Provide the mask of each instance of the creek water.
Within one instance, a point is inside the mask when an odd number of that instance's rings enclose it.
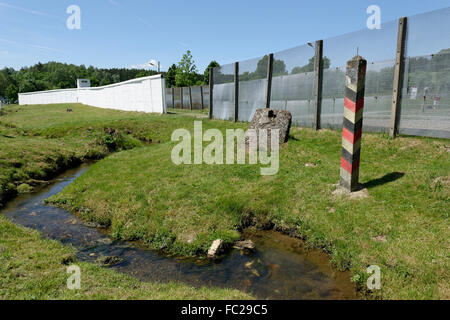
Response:
[[[171,281],[182,282],[196,287],[209,286],[239,289],[248,292],[261,299],[356,299],[357,295],[348,272],[340,272],[332,268],[327,255],[321,251],[308,249],[301,240],[293,238],[274,231],[259,231],[251,228],[243,231],[243,238],[252,240],[256,245],[255,252],[249,253],[234,249],[215,262],[201,259],[169,257],[143,247],[138,244],[115,240],[109,237],[104,230],[89,227],[68,211],[43,204],[43,200],[58,193],[71,183],[87,169],[87,164],[79,168],[67,171],[56,179],[49,185],[32,194],[19,196],[8,204],[1,212],[16,224],[41,231],[44,237],[60,241],[64,244],[71,245],[77,249],[77,258],[82,261],[95,262],[101,257],[112,256],[121,258],[120,263],[109,267],[143,281],[155,281],[164,282]]]

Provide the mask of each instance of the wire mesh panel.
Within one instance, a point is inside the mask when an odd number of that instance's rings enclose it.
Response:
[[[345,77],[346,67],[336,67],[338,68],[325,69],[323,75],[322,107],[321,114],[321,126],[324,128],[332,128],[337,129],[342,128],[344,107],[345,87]]]
[[[234,64],[230,64],[214,68],[213,73],[214,84],[213,99],[213,116],[215,119],[230,120],[234,119]]]
[[[404,89],[402,93],[401,114],[399,125],[399,132],[403,134],[435,137],[450,138],[450,8],[439,10],[414,16],[408,18],[407,50],[408,56],[405,63],[404,84]]]
[[[182,89],[183,97],[182,109],[190,109],[191,107],[190,102],[189,87],[183,87]]]
[[[172,93],[172,88],[166,88],[165,91],[166,98],[165,96],[166,104],[167,108],[174,108],[173,104]]]
[[[251,121],[257,108],[264,108],[266,103],[267,74],[268,56],[247,60],[239,63],[239,104],[238,121]]]
[[[293,119],[293,124],[300,126],[312,127],[314,107],[313,101],[314,97],[314,82],[315,78],[314,69],[315,52],[313,47],[307,45],[303,45],[287,50],[282,51],[274,54],[273,77],[272,81],[271,102],[271,107],[276,109],[287,110],[291,112]]]
[[[181,100],[181,88],[177,87],[175,88],[174,89],[174,96],[175,94],[174,100],[175,104],[174,108],[181,109],[182,109]]]
[[[202,109],[201,100],[201,91],[200,86],[193,86],[192,88],[191,86],[192,104],[192,108],[195,109]]]
[[[209,107],[210,100],[209,91],[209,86],[204,86],[202,87],[203,97],[203,103],[204,109],[208,109]]]
[[[364,131],[379,132],[389,132],[392,103],[392,96],[394,76],[395,60],[388,60],[388,61],[368,63],[367,67],[365,92],[364,113]]]
[[[408,58],[406,80],[406,90],[403,91],[399,129],[400,133],[404,134],[437,137],[450,138],[450,53],[448,54],[440,54],[429,56]]]
[[[357,54],[363,57],[370,63],[376,61],[383,61],[395,59],[397,41],[398,21],[393,21],[382,24],[381,29],[376,29],[372,30],[366,29],[327,39],[323,41],[324,68],[333,68],[345,66],[348,61]]]

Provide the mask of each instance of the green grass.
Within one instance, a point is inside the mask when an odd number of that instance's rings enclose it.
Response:
[[[208,288],[195,288],[179,283],[150,283],[138,281],[129,276],[89,263],[74,261],[69,263],[80,267],[81,275],[81,290],[69,290],[66,285],[68,277],[66,261],[74,258],[74,250],[55,241],[42,239],[38,232],[17,226],[8,221],[4,216],[0,216],[0,299],[16,300],[81,299],[181,299],[251,299],[252,297],[236,290]]]
[[[114,151],[147,145],[170,137],[172,125],[176,126],[185,120],[176,115],[163,119],[157,115],[99,109],[80,105],[70,105],[74,112],[69,114],[66,110],[68,105],[47,105],[23,107],[13,106],[4,107],[0,116],[0,206],[20,191],[25,192],[42,183],[63,170],[89,159],[99,159]],[[67,290],[66,283],[68,276],[63,260],[68,256],[73,256],[74,250],[55,241],[42,239],[38,232],[16,226],[0,215],[0,299],[252,299],[250,295],[234,290],[207,288],[198,289],[179,283],[150,283],[140,282],[128,276],[88,263],[74,262],[81,267],[82,277],[81,290]],[[104,131],[112,127],[118,131],[111,136]]]
[[[246,124],[193,118],[195,113],[180,111],[167,115],[149,115],[97,109],[76,105],[73,114],[67,114],[63,106],[28,107],[1,118],[4,130],[23,131],[36,137],[49,140],[66,139],[72,135],[78,138],[88,127],[101,133],[104,127],[114,127],[134,142],[138,148],[116,153],[95,164],[82,176],[51,201],[75,212],[83,218],[109,226],[112,235],[118,239],[139,240],[154,248],[181,255],[203,255],[213,240],[221,237],[228,245],[240,237],[239,230],[250,223],[263,228],[275,224],[276,228],[291,235],[305,239],[309,245],[323,249],[329,253],[334,264],[341,269],[352,270],[354,280],[364,290],[368,265],[379,265],[382,273],[382,290],[368,293],[368,297],[390,299],[450,299],[448,239],[450,235],[448,222],[450,191],[450,155],[445,147],[448,141],[436,139],[404,137],[393,140],[386,135],[363,134],[360,181],[368,186],[369,197],[360,201],[333,196],[334,185],[339,179],[341,132],[327,130],[315,131],[295,128],[291,132],[291,139],[280,151],[280,169],[278,175],[266,177],[260,176],[259,165],[206,165],[174,166],[170,157],[173,144],[169,137],[175,128],[193,129],[193,120],[202,120],[204,129],[217,128],[223,131],[230,128],[246,128]],[[93,141],[88,137],[83,143],[76,139],[84,147]],[[142,142],[150,140],[161,143],[149,146]],[[317,167],[304,167],[307,162],[315,163]],[[385,242],[374,241],[378,238],[386,238]]]

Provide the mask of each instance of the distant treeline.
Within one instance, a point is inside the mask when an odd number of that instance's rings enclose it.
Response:
[[[102,69],[91,66],[87,67],[83,65],[78,66],[71,64],[67,64],[56,62],[39,63],[31,67],[26,67],[17,71],[11,68],[5,68],[0,71],[0,96],[5,97],[11,101],[16,101],[19,93],[47,90],[72,88],[76,87],[76,80],[80,78],[91,79],[91,86],[102,86],[124,81],[140,77],[155,75],[157,72],[150,70],[127,69],[123,68]]]

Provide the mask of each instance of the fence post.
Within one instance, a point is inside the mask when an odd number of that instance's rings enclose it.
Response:
[[[201,108],[203,111],[204,107],[204,103],[203,90],[203,86],[200,86],[200,90],[201,104]]]
[[[212,66],[209,70],[209,98],[210,102],[209,107],[209,119],[213,119],[213,85],[214,87],[213,78],[213,69]]]
[[[183,87],[180,87],[180,97],[181,105],[181,109],[184,109],[183,100]]]
[[[234,69],[234,104],[235,108],[234,113],[234,122],[237,122],[238,118],[239,106],[239,62],[235,62]]]
[[[315,44],[315,61],[314,65],[315,79],[315,89],[314,95],[315,103],[314,122],[314,126],[315,130],[319,130],[321,127],[321,114],[322,100],[323,78],[323,40],[318,40]]]
[[[175,108],[175,91],[173,86],[172,89],[172,108]]]
[[[356,191],[358,188],[360,157],[361,140],[362,132],[365,86],[365,82],[367,63],[365,59],[358,55],[347,62],[345,99],[344,106],[343,134],[342,141],[342,151],[340,175],[340,186],[351,192]]]
[[[407,17],[399,18],[398,31],[397,45],[396,58],[396,62],[394,71],[394,75],[392,105],[391,113],[390,134],[391,137],[395,138],[398,133],[398,129],[400,117],[401,101],[402,97],[403,81],[403,76],[405,61],[404,57],[406,45],[407,21]]]
[[[192,103],[192,92],[191,87],[190,85],[188,90],[189,94],[190,106],[190,110],[194,109],[193,108]]]
[[[266,108],[270,108],[271,102],[271,92],[272,84],[273,66],[274,56],[271,52],[268,57],[267,77],[266,97]]]

